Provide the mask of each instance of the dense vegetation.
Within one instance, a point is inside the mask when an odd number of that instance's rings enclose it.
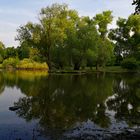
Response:
[[[136,5],[135,12],[135,14],[140,14],[140,0],[133,0],[133,1],[132,5]]]
[[[87,16],[81,17],[76,10],[69,9],[66,4],[55,4],[41,9],[39,16],[39,22],[37,23],[28,22],[26,25],[20,26],[18,30],[17,29],[18,34],[16,38],[21,44],[16,48],[12,47],[5,48],[2,42],[0,42],[0,62],[3,67],[12,66],[18,68],[31,68],[35,66],[43,68],[48,68],[48,65],[50,70],[57,69],[71,69],[78,70],[81,68],[83,69],[87,67],[96,67],[96,71],[100,69],[100,67],[111,66],[121,66],[128,69],[135,69],[139,67],[140,63],[140,21],[139,8],[136,7],[136,12],[128,17],[128,19],[118,18],[116,24],[116,28],[108,29],[108,25],[112,23],[113,19],[112,11],[105,11],[92,17],[92,18]],[[138,2],[134,1],[133,4],[138,6],[139,2]]]

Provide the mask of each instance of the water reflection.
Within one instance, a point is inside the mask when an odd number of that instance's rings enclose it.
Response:
[[[115,117],[115,118],[120,120],[124,120],[131,126],[136,125],[134,124],[140,125],[140,91],[140,80],[139,75],[124,75],[123,78],[119,77],[116,80],[114,84],[114,91],[115,95],[113,99],[109,99],[107,102],[107,107],[108,105],[109,110],[114,110],[116,112]]]
[[[19,100],[13,104],[20,107],[16,112],[18,116],[25,119],[26,121],[39,120],[39,131],[43,134],[53,136],[53,139],[57,139],[69,130],[79,128],[80,125],[76,125],[78,124],[89,123],[89,121],[95,124],[94,126],[102,128],[113,128],[110,126],[114,125],[114,120],[120,123],[125,122],[125,125],[131,126],[140,125],[139,117],[140,119],[140,79],[138,74],[104,74],[76,75],[49,75],[46,73],[24,72],[20,71],[15,73],[3,72],[5,73],[0,72],[0,93],[2,93],[5,87],[13,87],[15,86],[20,89],[22,93],[26,96],[19,99]]]

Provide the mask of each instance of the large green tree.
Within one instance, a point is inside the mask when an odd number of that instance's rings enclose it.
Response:
[[[69,52],[68,57],[69,55],[69,60],[72,64],[74,66],[74,70],[79,70],[81,65],[86,66],[87,56],[88,52],[96,49],[95,47],[96,41],[99,37],[97,33],[97,31],[93,22],[89,17],[82,17],[82,19],[81,17],[77,23],[77,25],[74,30],[70,30],[68,33],[68,51],[66,52]]]
[[[113,52],[113,47],[112,43],[108,40],[108,25],[111,24],[111,23],[113,19],[112,12],[110,11],[104,11],[103,13],[99,14],[96,15],[93,19],[95,23],[96,26],[97,24],[97,29],[100,35],[100,37],[97,41],[96,46],[97,50],[95,51],[97,51],[96,60],[96,69],[98,70],[100,65],[103,66],[105,66],[107,62],[111,57]]]
[[[31,45],[35,47],[38,47],[40,51],[44,55],[46,56],[46,60],[48,64],[50,69],[52,68],[51,55],[52,57],[52,49],[55,47],[63,46],[63,41],[67,38],[66,33],[67,29],[73,27],[71,26],[75,26],[75,22],[78,18],[78,13],[74,10],[70,10],[66,4],[61,5],[57,4],[53,4],[52,6],[41,9],[41,11],[39,17],[39,23],[37,24],[29,23],[26,25],[19,28],[21,29],[18,29],[18,34],[17,38],[22,44],[25,40],[26,41]]]
[[[137,59],[138,60],[140,60],[140,15],[133,15],[129,16],[127,24],[130,30],[130,36],[131,36],[129,40],[130,44],[131,44],[130,48],[130,52],[129,55]]]
[[[94,19],[95,23],[98,27],[97,27],[101,37],[104,38],[105,38],[108,32],[108,25],[111,24],[112,20],[113,20],[112,11],[105,11],[101,13],[96,15],[93,19]]]
[[[112,29],[110,32],[109,36],[112,40],[116,42],[115,53],[116,53],[116,57],[121,56],[124,58],[129,57],[133,57],[138,60],[140,60],[140,40],[139,42],[140,36],[140,15],[130,15],[128,19],[124,19],[120,18],[118,19],[117,24],[118,27],[116,29]]]
[[[116,23],[117,27],[114,29],[110,29],[109,36],[109,38],[115,42],[114,55],[115,53],[116,62],[115,60],[116,65],[120,65],[121,61],[122,61],[123,57],[127,56],[129,51],[130,45],[129,41],[128,41],[130,37],[129,31],[130,31],[127,25],[127,20],[123,18],[118,18],[117,22]]]

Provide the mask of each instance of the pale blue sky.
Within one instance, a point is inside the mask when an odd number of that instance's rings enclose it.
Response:
[[[96,15],[95,14],[99,13],[105,10],[111,10],[113,11],[113,15],[115,19],[118,17],[123,17],[127,18],[130,14],[134,12],[134,7],[131,5],[132,1],[133,0],[0,0],[0,40],[3,41],[6,46],[10,46],[15,45],[15,47],[18,43],[19,42],[15,42],[14,39],[17,33],[16,30],[19,26],[24,24],[28,22],[29,21],[37,21],[39,12],[42,7],[45,7],[52,4],[53,3],[64,3],[68,4],[70,8],[75,9],[78,11],[81,16],[87,15],[92,17]],[[115,22],[114,22],[112,26],[116,25],[115,24]]]

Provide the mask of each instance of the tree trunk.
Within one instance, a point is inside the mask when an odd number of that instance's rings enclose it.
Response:
[[[46,62],[48,65],[50,71],[52,67],[51,64],[50,55],[51,54],[47,53],[46,58]]]
[[[49,70],[53,69],[52,68],[51,61],[48,60],[47,64],[48,63]]]
[[[48,46],[48,50],[47,54],[46,58],[47,56],[47,61],[49,68],[50,71],[52,69],[51,58],[51,53],[50,55],[51,51],[50,50],[51,46]]]
[[[96,63],[96,71],[100,70],[99,69],[99,65],[97,61]]]
[[[74,70],[80,70],[80,66],[77,62],[74,66]]]

